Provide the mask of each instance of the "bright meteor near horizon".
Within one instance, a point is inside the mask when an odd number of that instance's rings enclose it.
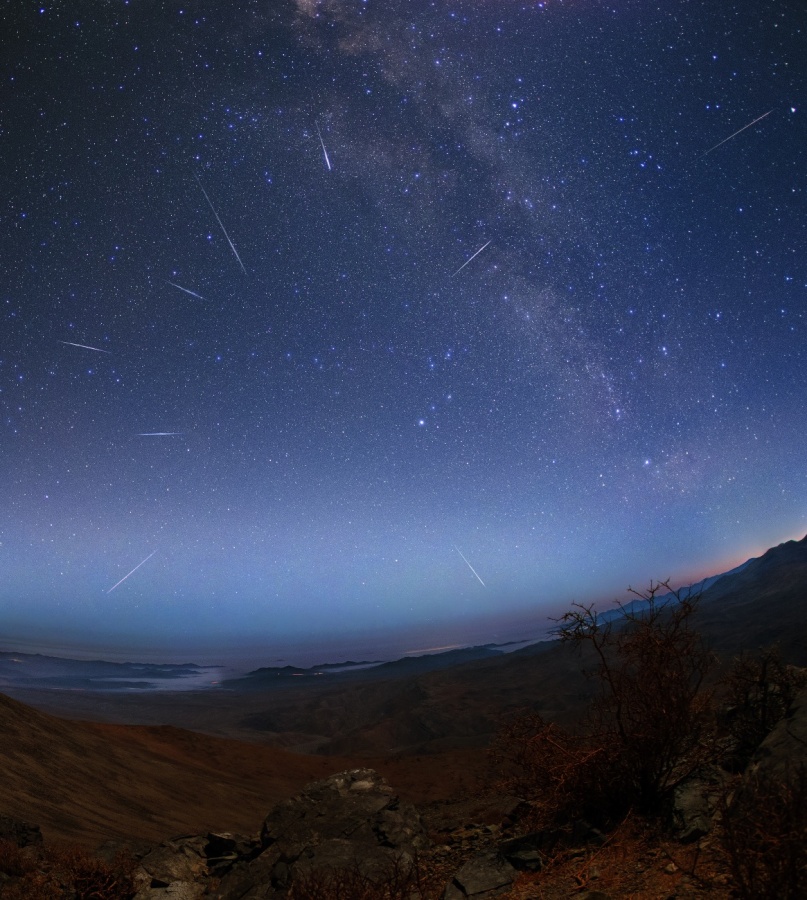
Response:
[[[454,546],[458,553],[468,566],[476,578],[481,583],[483,587],[487,587],[484,582],[471,564],[465,556],[459,549],[455,544]]]
[[[157,551],[155,550],[150,554],[114,585],[109,589],[105,592],[108,594],[115,590],[115,589],[127,579],[155,554]]]

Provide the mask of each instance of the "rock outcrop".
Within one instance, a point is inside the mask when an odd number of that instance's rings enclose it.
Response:
[[[767,778],[786,779],[794,774],[800,766],[807,765],[807,689],[803,689],[797,696],[787,713],[776,725],[760,745],[749,767],[749,772]]]
[[[259,836],[252,839],[230,834],[188,835],[165,841],[142,858],[135,875],[138,887],[135,900],[200,900],[205,897],[220,900],[273,900],[284,896],[294,878],[326,876],[335,871],[350,871],[365,879],[381,879],[396,867],[407,870],[417,852],[429,844],[419,813],[410,803],[402,802],[382,777],[372,769],[354,769],[310,784],[297,795],[273,808],[264,821]]]
[[[497,851],[491,851],[472,858],[460,868],[446,888],[443,900],[465,900],[465,898],[493,898],[502,894],[509,889],[517,874],[517,870]]]
[[[309,785],[297,796],[276,806],[266,818],[261,829],[259,849],[252,858],[240,861],[222,879],[216,896],[222,900],[262,900],[282,895],[294,878],[311,873],[353,869],[370,878],[382,877],[392,866],[410,863],[416,851],[425,847],[428,841],[419,813],[411,804],[400,801],[390,786],[372,769],[357,769],[340,773]]]
[[[686,844],[695,842],[711,832],[720,797],[724,795],[728,777],[724,771],[716,766],[708,766],[677,786],[674,792],[672,804],[672,824],[675,835],[680,842]]]

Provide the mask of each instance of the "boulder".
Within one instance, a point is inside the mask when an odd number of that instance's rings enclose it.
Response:
[[[725,790],[727,775],[718,767],[707,767],[680,784],[675,788],[672,805],[672,821],[677,839],[682,843],[691,843],[706,835],[711,831],[719,800]]]
[[[807,764],[807,688],[798,694],[788,712],[777,724],[760,745],[749,767],[749,774],[755,774],[763,778],[784,779],[797,771],[799,767]]]
[[[187,898],[200,896],[210,884],[210,876],[220,877],[239,864],[243,865],[261,849],[258,842],[239,835],[223,832],[177,837],[162,843],[157,847],[140,855],[140,863],[134,876],[139,886],[136,900],[155,900],[178,897]],[[116,845],[112,844],[109,849],[113,852]]]
[[[516,869],[520,871],[540,871],[544,864],[545,854],[557,843],[557,834],[550,832],[532,832],[500,842],[498,846],[499,854]]]
[[[165,887],[174,882],[192,882],[208,873],[205,853],[206,839],[200,836],[183,836],[164,842],[141,859],[140,866],[150,880],[152,887]]]
[[[256,841],[226,832],[219,833],[208,833],[204,850],[209,871],[213,874],[220,876],[226,873],[235,864],[240,860],[248,860],[257,854],[260,846]]]
[[[456,873],[444,892],[444,900],[466,900],[466,898],[477,898],[485,900],[499,896],[508,890],[518,874],[516,869],[496,850],[480,855],[466,862]]]
[[[384,779],[371,769],[356,769],[337,774],[309,785],[297,796],[276,806],[265,819],[261,832],[261,844],[265,850],[279,841],[286,845],[302,842],[306,845],[328,839],[347,839],[355,843],[369,843],[409,852],[426,845],[427,840],[419,814],[411,804],[401,802]]]
[[[393,789],[372,769],[356,769],[343,772],[308,785],[295,797],[276,806],[266,818],[261,829],[259,855],[235,865],[223,878],[214,896],[223,900],[259,900],[281,896],[295,877],[342,870],[356,870],[362,876],[374,879],[380,878],[394,866],[409,864],[417,850],[429,844],[419,813],[411,804],[400,801]]]

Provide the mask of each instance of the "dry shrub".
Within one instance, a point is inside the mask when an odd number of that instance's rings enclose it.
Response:
[[[135,889],[132,876],[134,865],[130,858],[120,857],[110,864],[90,854],[81,847],[64,847],[42,851],[38,861],[30,861],[23,871],[5,873],[17,876],[4,886],[2,892],[3,900],[107,900],[130,900],[134,897]]]
[[[0,839],[0,873],[12,877],[20,877],[36,869],[36,862],[30,851],[26,852],[15,842],[5,839]]]
[[[562,824],[584,812],[600,824],[609,824],[622,818],[631,809],[650,816],[662,812],[678,785],[715,755],[714,722],[711,693],[704,689],[704,680],[714,660],[691,625],[700,595],[671,591],[667,582],[660,582],[644,593],[635,592],[641,603],[620,607],[616,618],[603,621],[591,606],[576,605],[559,620],[558,635],[561,641],[589,654],[595,665],[587,674],[595,681],[596,693],[582,726],[577,733],[565,731],[534,715],[521,719],[504,732],[495,744],[494,757],[506,763],[504,787],[530,801],[543,824]]]
[[[580,818],[588,818],[595,821],[601,820],[601,811],[614,805],[613,792],[616,788],[609,777],[611,770],[610,763],[614,748],[598,745],[591,735],[574,733],[544,720],[539,714],[526,714],[518,718],[500,732],[492,748],[492,755],[502,773],[507,792],[530,800],[530,812],[525,816],[524,826],[538,830],[547,829]]]
[[[413,861],[398,856],[386,869],[373,875],[363,872],[357,862],[347,868],[310,870],[296,875],[287,895],[288,900],[422,900],[437,895],[438,885],[425,871],[417,858]]]
[[[729,732],[734,741],[734,769],[739,770],[744,768],[760,744],[776,725],[789,711],[798,692],[807,685],[807,674],[802,670],[783,664],[778,648],[770,647],[755,655],[744,653],[736,658],[723,682],[726,690],[726,701],[729,707],[727,722]]]
[[[47,874],[40,872],[32,872],[26,874],[23,878],[10,882],[2,887],[2,900],[45,900],[66,900],[69,896],[58,882],[54,882]]]
[[[807,768],[803,762],[796,771],[779,778],[755,774],[748,777],[732,802],[724,801],[722,807],[721,838],[728,857],[738,895],[744,900],[801,900],[807,896]]]
[[[54,863],[74,889],[76,900],[127,900],[135,894],[133,876],[134,862],[128,857],[119,855],[113,863],[109,863],[88,853],[80,848],[75,847],[56,852]]]

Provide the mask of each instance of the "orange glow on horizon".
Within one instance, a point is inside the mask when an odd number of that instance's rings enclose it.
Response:
[[[770,549],[792,540],[799,541],[806,536],[800,529],[794,538],[793,532],[789,531],[783,536],[759,543],[739,551],[733,551],[730,556],[720,558],[688,571],[687,575],[670,579],[675,583],[680,582],[693,584],[708,578],[731,570],[752,558],[759,558]]]

